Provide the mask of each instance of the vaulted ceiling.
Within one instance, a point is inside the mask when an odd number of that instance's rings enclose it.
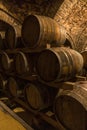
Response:
[[[3,4],[9,11],[10,12],[16,17],[20,20],[23,20],[25,16],[26,17],[28,14],[32,13],[35,13],[45,15],[52,17],[54,17],[54,16],[58,9],[60,7],[64,0],[1,0],[1,1]]]

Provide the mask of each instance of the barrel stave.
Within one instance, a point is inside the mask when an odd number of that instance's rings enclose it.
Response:
[[[33,69],[34,65],[33,64],[33,60],[30,54],[29,56],[29,53],[24,53],[20,51],[15,55],[15,63],[16,73],[20,75],[31,75],[33,73]]]

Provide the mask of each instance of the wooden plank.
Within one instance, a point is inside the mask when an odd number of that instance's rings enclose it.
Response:
[[[14,98],[14,101],[21,105],[23,107],[31,112],[32,114],[37,115],[38,112],[31,109],[26,103],[21,100],[17,98]]]
[[[87,77],[77,75],[76,77],[76,81],[86,81],[87,79]]]
[[[40,117],[45,121],[51,125],[58,130],[66,130],[61,124],[58,120],[57,122],[48,116],[42,113],[39,113]]]

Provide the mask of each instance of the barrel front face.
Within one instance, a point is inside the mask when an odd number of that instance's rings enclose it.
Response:
[[[67,129],[74,130],[86,130],[87,128],[87,112],[86,110],[80,102],[71,96],[67,95],[63,95],[58,97],[57,96],[55,103],[54,112],[55,110],[55,115],[58,121],[59,120]]]
[[[25,19],[22,26],[22,38],[25,45],[26,46],[30,47],[28,48],[42,47],[46,47],[47,42],[48,43],[53,45],[54,46],[59,46],[65,42],[66,38],[66,32],[64,28],[59,25],[58,25],[56,21],[49,17],[36,15],[30,15],[26,18]]]
[[[7,50],[8,49],[12,49],[16,48],[16,36],[15,29],[13,27],[9,27],[6,31],[5,35],[6,45]]]
[[[8,55],[6,54],[8,53],[2,52],[1,56],[1,60],[2,68],[7,71],[8,70],[11,68],[11,61]]]
[[[34,83],[36,84],[29,84],[25,86],[25,96],[28,103],[31,109],[36,110],[34,111],[39,111],[49,107],[50,106],[52,106],[56,93],[56,91],[55,90],[50,88],[48,90],[48,86],[46,86],[42,84]]]
[[[28,103],[32,109],[33,108],[35,110],[39,110],[43,105],[43,100],[41,96],[41,94],[37,87],[32,84],[31,83],[28,87],[27,85],[26,92],[26,96]]]
[[[8,81],[8,88],[12,96],[17,97],[18,85],[15,79],[13,78],[9,78]]]
[[[29,71],[29,66],[28,61],[25,54],[21,52],[18,52],[15,57],[15,65],[16,71],[19,75],[24,74]]]
[[[38,41],[40,33],[40,24],[37,17],[33,15],[31,15],[27,17],[24,21],[22,27],[22,37],[25,44],[27,46],[31,48],[35,47]]]
[[[36,66],[37,72],[41,79],[45,81],[49,81],[47,82],[52,81],[56,79],[58,74],[60,71],[60,62],[62,61],[59,61],[55,53],[54,53],[50,50],[46,50],[42,52],[41,53],[37,61],[37,65]]]

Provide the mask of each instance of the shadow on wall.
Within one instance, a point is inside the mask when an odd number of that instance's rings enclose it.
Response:
[[[64,1],[65,0],[50,0],[50,6],[48,8],[48,12],[47,10],[46,15],[52,18],[54,18],[55,15],[60,7]]]

